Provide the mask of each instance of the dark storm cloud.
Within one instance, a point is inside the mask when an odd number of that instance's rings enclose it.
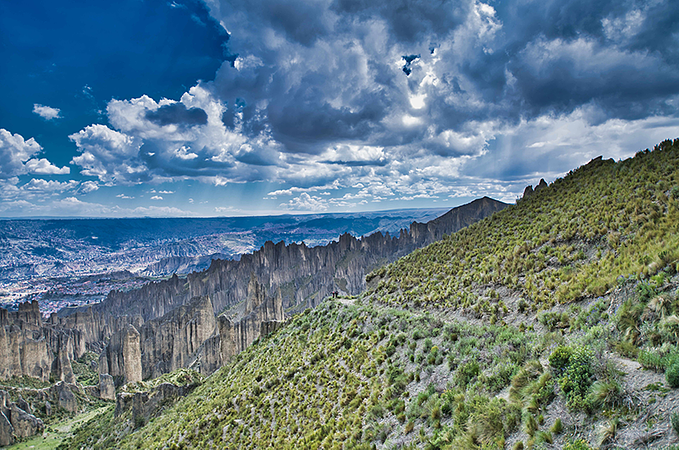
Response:
[[[400,0],[391,1],[355,0],[336,0],[330,8],[341,15],[358,16],[366,20],[371,20],[376,17],[384,19],[388,25],[391,36],[400,42],[413,43],[432,35],[445,35],[463,22],[469,10],[470,2],[434,1],[423,0],[418,1]]]
[[[479,1],[411,1],[385,2],[361,0],[309,1],[294,0],[289,2],[221,2],[221,8],[212,10],[231,32],[230,51],[257,61],[244,69],[223,65],[212,87],[227,103],[240,96],[250,108],[266,99],[261,111],[242,120],[270,124],[272,135],[291,152],[319,153],[331,142],[361,142],[373,145],[408,145],[429,148],[433,154],[452,154],[443,142],[425,138],[425,134],[449,129],[463,132],[476,123],[490,120],[510,124],[548,114],[567,114],[585,105],[597,105],[608,118],[639,119],[656,114],[677,114],[669,99],[679,94],[678,36],[670,31],[679,27],[679,9],[670,0],[655,3],[613,0],[517,1],[484,4]],[[411,95],[424,95],[425,108],[414,110],[409,103]],[[422,118],[413,127],[396,126],[403,115]],[[425,77],[436,76],[437,84],[426,84]],[[226,124],[234,123],[228,111],[224,117]]]
[[[163,126],[173,124],[185,126],[206,125],[208,117],[206,112],[199,108],[188,108],[182,103],[178,102],[159,107],[156,111],[147,111],[145,115],[146,119],[158,125]]]

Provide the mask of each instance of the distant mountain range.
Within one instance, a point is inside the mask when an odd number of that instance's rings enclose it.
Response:
[[[160,218],[90,219],[0,220],[0,283],[43,277],[85,276],[97,273],[125,270],[148,276],[165,276],[175,273],[184,274],[206,269],[213,259],[231,259],[258,249],[267,241],[303,242],[310,247],[327,244],[344,233],[360,236],[378,232],[397,232],[414,221],[425,222],[441,215],[446,209],[416,209],[358,213],[216,218]]]

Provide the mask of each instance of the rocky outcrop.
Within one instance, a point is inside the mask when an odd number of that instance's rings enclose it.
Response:
[[[140,334],[133,325],[129,324],[126,328],[122,340],[122,355],[124,371],[124,383],[132,383],[140,381],[143,379],[143,375],[141,357]]]
[[[137,382],[142,380],[142,364],[141,360],[142,356],[140,342],[140,333],[132,324],[128,324],[125,328],[112,336],[108,345],[101,354],[99,360],[99,369],[101,374],[109,374],[115,379],[124,384]]]
[[[10,411],[10,421],[14,429],[14,432],[17,437],[24,438],[32,436],[42,432],[44,428],[43,422],[39,419],[20,408],[16,404],[12,404]]]
[[[548,186],[544,179],[541,178],[540,181],[536,187],[535,186],[534,192],[537,192],[547,187],[549,187]]]
[[[19,396],[19,400],[16,404],[9,400],[9,394],[5,391],[0,391],[0,446],[10,445],[15,442],[17,438],[25,438],[30,437],[42,432],[44,428],[43,422],[30,413],[30,408],[26,402]]]
[[[548,185],[545,181],[545,180],[541,178],[538,184],[537,184],[534,189],[531,185],[529,185],[524,189],[523,197],[522,195],[522,200],[527,198],[545,188],[549,186]]]
[[[164,373],[168,373],[178,368],[187,367],[195,358],[195,354],[204,342],[214,334],[217,322],[210,298],[205,296],[195,298],[191,302],[172,311],[161,318],[152,320],[146,323],[141,327],[142,373],[143,378],[154,378]]]
[[[111,375],[107,374],[100,374],[100,379],[98,387],[98,397],[105,400],[115,400],[115,388],[114,381]]]
[[[114,417],[119,417],[130,412],[130,419],[135,426],[148,422],[150,418],[155,417],[161,412],[164,407],[167,407],[179,399],[187,395],[196,388],[199,384],[177,385],[170,383],[163,383],[158,386],[148,391],[131,393],[125,392],[119,393],[116,397],[116,406],[114,412]]]
[[[226,363],[234,356],[244,350],[256,340],[262,336],[262,331],[275,330],[285,319],[280,291],[275,296],[268,296],[263,286],[258,282],[253,274],[250,279],[247,298],[245,303],[246,307],[243,317],[232,319],[223,315],[219,316],[220,357],[222,364]]]
[[[49,379],[52,359],[48,354],[47,342],[42,329],[42,325],[38,302],[34,301],[29,303],[20,304],[18,312],[10,312],[0,307],[0,379],[4,379],[9,377],[26,375],[46,381]]]
[[[209,297],[197,297],[188,304],[179,307],[160,318],[149,321],[142,325],[138,331],[130,324],[124,332],[114,335],[100,358],[100,373],[107,373],[118,379],[122,378],[125,383],[156,377],[182,367],[188,367],[196,358],[196,353],[206,340],[215,333],[217,321]]]
[[[69,385],[63,382],[58,382],[54,387],[56,394],[58,405],[64,409],[69,412],[74,413],[78,411],[78,403],[77,398],[70,387],[74,385]],[[54,396],[54,393],[51,395]]]
[[[10,445],[14,443],[14,429],[10,421],[4,413],[5,412],[0,412],[0,446],[6,446]]]
[[[61,318],[54,314],[48,320],[43,322],[37,301],[20,304],[18,312],[10,312],[0,307],[0,379],[26,375],[46,381],[52,376],[56,379],[70,383],[75,383],[71,362],[85,354],[87,350],[101,351],[104,342],[108,340],[115,330],[123,329],[128,323],[142,324],[141,317],[120,316],[103,319],[101,315],[89,309]]]
[[[70,336],[64,334],[57,352],[57,357],[54,362],[52,371],[56,379],[73,385],[76,382],[71,363],[71,358],[69,355],[69,349],[71,345]]]

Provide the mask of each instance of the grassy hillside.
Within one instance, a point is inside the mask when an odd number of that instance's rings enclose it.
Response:
[[[371,274],[371,289],[358,299],[329,300],[291,320],[288,325],[247,349],[190,394],[147,423],[114,416],[112,409],[81,428],[66,447],[71,448],[400,448],[507,449],[540,448],[674,448],[679,430],[679,276],[677,270],[679,223],[679,139],[621,162],[595,160],[513,206]]]
[[[495,298],[496,286],[503,286],[524,298],[525,307],[538,310],[586,297],[602,295],[615,285],[618,277],[647,278],[670,264],[675,272],[679,242],[679,140],[663,142],[652,151],[641,151],[633,158],[616,163],[612,160],[594,160],[525,200],[422,250],[416,251],[391,265],[371,273],[368,278],[378,282],[372,293],[382,301],[391,305],[467,308],[502,316],[483,297]]]

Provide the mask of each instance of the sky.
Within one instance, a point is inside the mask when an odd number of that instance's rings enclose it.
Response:
[[[453,207],[486,195],[510,203],[542,178],[549,182],[596,157],[623,159],[662,141],[679,137],[679,4],[672,0],[412,0],[204,0],[88,2],[32,0],[0,3],[0,217],[55,217],[220,216],[379,210],[426,207]]]

